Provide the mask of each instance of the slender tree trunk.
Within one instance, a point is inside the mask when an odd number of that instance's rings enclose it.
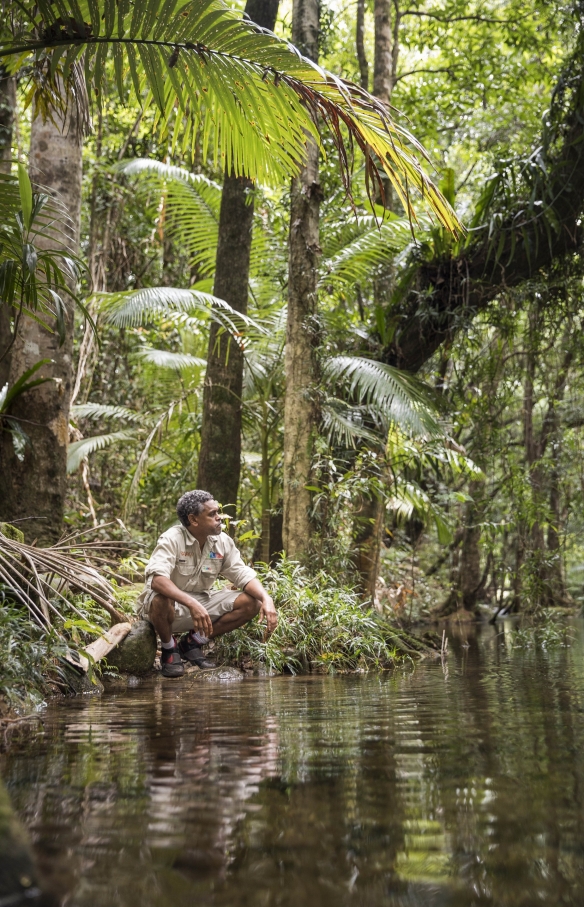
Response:
[[[318,168],[318,147],[313,139],[307,138],[306,163],[299,176],[293,180],[291,190],[289,250],[288,314],[285,359],[286,383],[284,422],[284,497],[283,536],[285,549],[289,557],[300,557],[306,550],[311,533],[309,515],[311,496],[306,486],[310,483],[314,436],[318,418],[314,389],[317,378],[316,346],[318,342],[317,304],[318,263],[320,254],[319,239],[319,215],[321,195]],[[293,0],[293,41],[305,55],[316,61],[318,57],[319,17],[320,9],[319,0]]]
[[[355,566],[359,574],[361,591],[371,603],[375,605],[376,587],[380,566],[381,543],[385,526],[385,501],[375,497],[362,499],[354,524],[355,538],[355,554],[354,558]]]
[[[357,0],[356,37],[356,51],[359,65],[360,75],[360,86],[367,90],[369,89],[369,65],[366,54],[364,38],[365,26],[365,8],[366,4],[365,0]]]
[[[66,490],[66,461],[68,438],[69,404],[71,392],[74,312],[72,300],[67,300],[66,333],[64,343],[59,347],[57,333],[26,317],[21,322],[11,358],[10,379],[11,384],[38,361],[45,358],[52,361],[41,370],[40,375],[51,380],[17,398],[11,411],[31,440],[19,457],[16,453],[10,438],[5,432],[0,440],[0,472],[4,480],[0,486],[0,519],[10,520],[27,518],[22,524],[27,538],[50,544],[61,534]],[[49,191],[65,205],[70,221],[70,234],[67,245],[77,248],[79,241],[82,166],[82,137],[78,128],[75,104],[70,102],[64,123],[57,113],[53,114],[55,123],[37,116],[32,123],[30,157],[31,179]],[[37,245],[54,246],[54,241],[38,236]]]
[[[385,528],[385,500],[379,495],[363,501],[356,517],[354,529],[355,546],[354,561],[360,577],[360,585],[364,594],[374,602],[379,571],[383,533]],[[397,26],[400,20],[394,16],[394,27],[392,31],[392,0],[374,0],[374,61],[373,94],[389,107],[394,82],[399,44]],[[387,308],[393,291],[393,266],[389,261],[380,271],[373,288],[375,307]],[[384,174],[382,178],[383,191],[377,201],[390,210],[393,206],[393,194],[390,182]],[[357,16],[357,48],[359,54],[359,6]]]
[[[9,174],[11,167],[13,126],[16,102],[16,81],[14,77],[9,77],[0,66],[0,172]],[[0,391],[9,380],[10,366],[10,354],[9,350],[12,337],[11,324],[11,312],[7,305],[0,304],[0,358]]]
[[[204,393],[201,439],[197,481],[198,487],[210,491],[224,506],[232,504],[232,514],[237,502],[241,465],[242,393],[244,360],[242,351],[230,336],[214,322],[210,332]],[[236,311],[246,314],[248,306],[249,271],[254,208],[253,199],[253,184],[251,180],[225,173],[221,202],[214,288],[214,294],[228,302]],[[279,0],[248,0],[245,11],[249,18],[259,26],[274,30]]]
[[[451,574],[452,586],[449,596],[436,613],[436,616],[447,616],[461,609],[472,614],[478,614],[478,604],[485,588],[488,572],[489,562],[484,572],[481,567],[481,552],[480,547],[481,527],[486,505],[484,481],[479,479],[470,482],[469,493],[470,500],[465,504],[463,523],[460,531],[462,536],[460,551],[453,560],[453,568]]]
[[[373,94],[385,104],[389,106],[393,87],[394,74],[393,41],[391,14],[392,0],[374,0],[374,61]]]

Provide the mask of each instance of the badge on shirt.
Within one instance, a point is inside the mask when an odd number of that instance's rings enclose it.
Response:
[[[222,565],[223,555],[213,551],[210,551],[208,557],[203,562],[201,570],[202,574],[209,574],[216,575],[220,570]]]

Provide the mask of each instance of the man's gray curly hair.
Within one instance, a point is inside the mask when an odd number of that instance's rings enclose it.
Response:
[[[201,490],[193,490],[187,492],[181,496],[177,503],[176,510],[180,522],[188,529],[189,524],[189,514],[196,516],[202,512],[204,504],[215,499],[211,493]]]

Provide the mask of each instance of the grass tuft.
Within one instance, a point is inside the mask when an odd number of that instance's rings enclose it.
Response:
[[[294,561],[282,561],[275,569],[258,569],[259,578],[273,597],[279,613],[278,627],[269,640],[264,641],[265,625],[258,620],[219,639],[214,650],[219,659],[245,666],[264,665],[269,672],[280,673],[284,671],[298,673],[310,670],[321,672],[339,672],[381,670],[389,668],[404,657],[402,641],[398,632],[374,611],[364,606],[358,595],[350,588],[339,586],[335,579],[322,570],[312,575]]]

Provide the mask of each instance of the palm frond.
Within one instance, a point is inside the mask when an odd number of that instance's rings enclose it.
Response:
[[[383,448],[385,440],[383,432],[374,432],[370,427],[366,425],[362,409],[358,407],[352,407],[344,401],[329,398],[322,406],[322,415],[323,427],[330,443],[348,449],[355,448],[366,442],[374,447]]]
[[[141,348],[135,355],[140,359],[150,363],[160,368],[165,368],[177,370],[206,367],[206,360],[186,353],[173,352],[152,348]]]
[[[154,318],[178,313],[187,315],[198,312],[218,322],[239,341],[249,328],[262,334],[262,328],[250,317],[236,311],[227,302],[209,294],[197,290],[168,287],[163,286],[111,293],[97,294],[94,298],[97,305],[106,321],[118,327],[132,327],[146,323]]]
[[[408,250],[412,243],[411,225],[407,218],[394,218],[379,225],[373,216],[359,219],[359,231],[348,238],[346,243],[337,248],[329,258],[323,258],[321,269],[327,281],[335,277],[344,283],[353,283],[366,280],[374,269],[385,263],[397,254]]]
[[[302,56],[292,45],[253,25],[220,0],[150,0],[146,3],[114,3],[110,0],[62,0],[57,4],[42,2],[17,6],[2,37],[0,56],[14,69],[32,57],[51,74],[59,68],[64,78],[83,72],[89,96],[100,97],[105,83],[105,64],[108,54],[113,54],[118,92],[125,102],[130,87],[136,97],[158,108],[158,123],[169,131],[173,127],[172,145],[192,148],[198,135],[204,159],[212,154],[217,166],[258,180],[282,182],[297,173],[303,161],[307,132],[318,140],[317,121],[327,126],[337,147],[344,182],[350,187],[353,145],[364,153],[368,191],[373,196],[381,183],[377,161],[391,182],[409,217],[413,217],[412,192],[417,192],[423,205],[431,209],[444,227],[456,233],[461,227],[451,207],[426,174],[422,163],[428,156],[406,127],[394,120],[383,104],[359,87],[332,75]]]
[[[361,403],[366,403],[374,408],[386,419],[389,424],[394,423],[402,429],[415,435],[442,436],[444,433],[434,415],[435,407],[432,403],[430,392],[419,380],[401,371],[383,363],[356,356],[337,356],[325,361],[323,369],[324,378],[347,385],[351,394]]]
[[[413,482],[407,482],[399,480],[393,495],[389,500],[388,505],[398,519],[407,520],[415,513],[424,518],[433,519],[436,527],[439,542],[443,545],[449,544],[452,540],[452,531],[446,516],[430,497],[420,486]]]
[[[93,403],[86,403],[84,404],[74,404],[71,408],[71,414],[74,419],[111,419],[123,421],[138,422],[142,422],[145,414],[137,412],[126,407],[113,405]]]
[[[164,193],[165,205],[164,231],[177,245],[186,256],[191,267],[197,266],[201,275],[212,275],[214,271],[219,227],[219,212],[221,200],[221,187],[201,174],[194,174],[185,169],[163,163],[157,160],[140,158],[121,165],[121,170],[128,176],[140,177],[134,181],[139,189],[141,185],[148,191],[154,185],[159,191]]]
[[[45,630],[50,630],[53,614],[62,624],[65,612],[71,610],[81,618],[85,617],[63,593],[70,589],[82,592],[90,596],[110,614],[114,622],[122,622],[123,618],[116,608],[115,592],[111,584],[91,563],[92,553],[85,552],[81,543],[76,550],[82,559],[74,557],[56,547],[40,548],[9,538],[0,532],[0,581],[15,599],[19,601],[28,609],[31,619]]]
[[[90,437],[71,443],[68,448],[67,463],[67,473],[74,473],[80,466],[82,461],[92,453],[111,445],[136,441],[136,432],[129,429]]]

